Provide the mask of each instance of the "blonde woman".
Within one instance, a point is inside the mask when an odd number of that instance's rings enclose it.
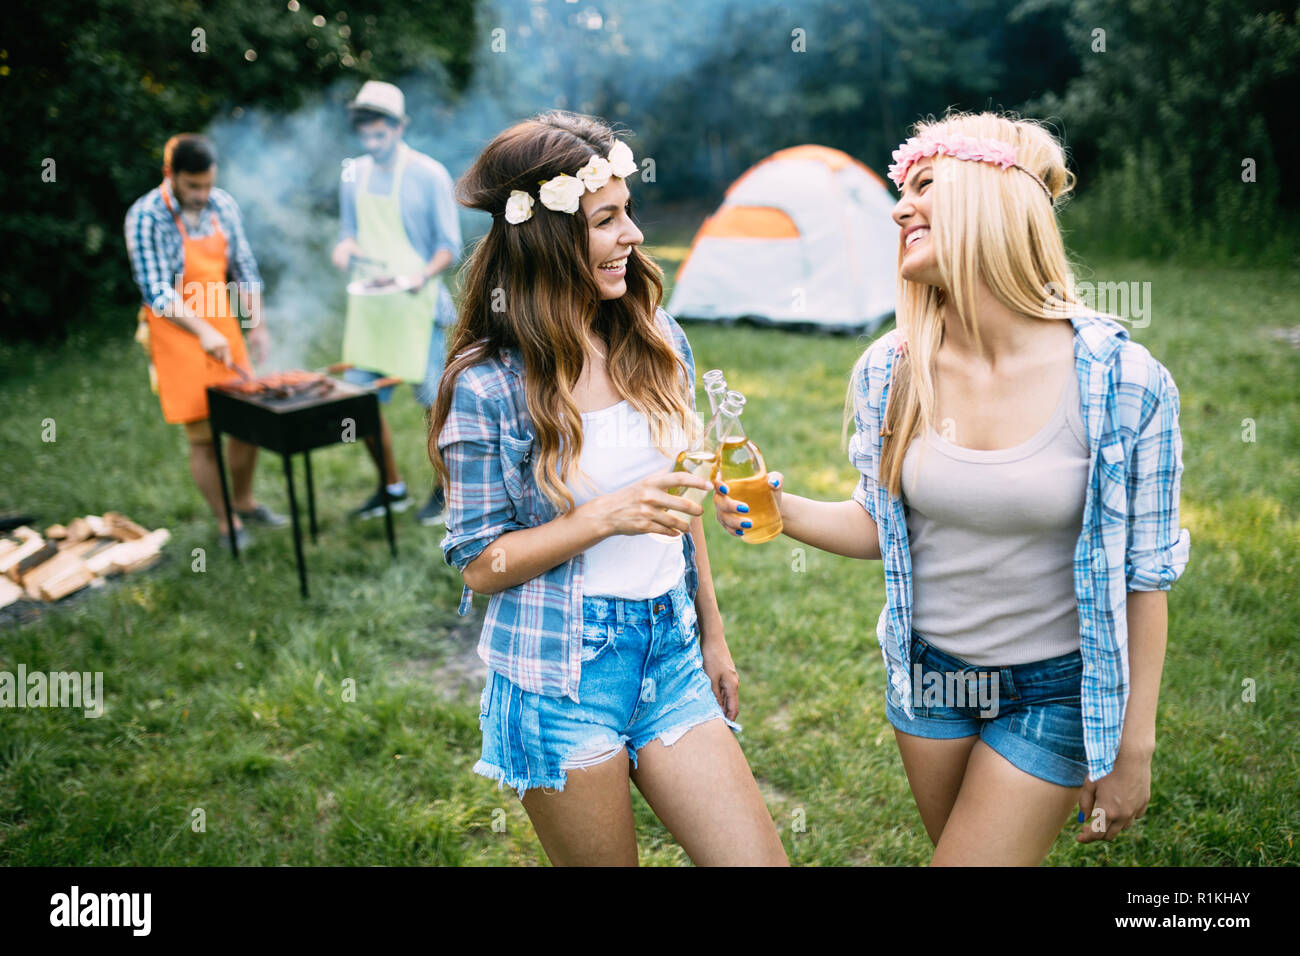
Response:
[[[850,500],[829,503],[777,491],[786,535],[836,554],[883,561],[888,596],[876,628],[887,671],[886,711],[937,865],[1030,865],[1040,863],[1076,806],[1080,842],[1112,838],[1144,813],[1149,797],[1157,699],[1166,642],[1166,594],[1187,563],[1189,536],[1178,520],[1181,461],[1178,390],[1166,369],[1118,323],[1073,301],[1054,206],[1073,184],[1059,143],[1036,123],[987,113],[954,115],[919,125],[889,170],[901,192],[892,216],[899,227],[897,328],[870,345],[853,370],[849,396],[856,427],[849,456],[862,475]],[[745,508],[719,486],[715,504],[720,523],[742,536]]]

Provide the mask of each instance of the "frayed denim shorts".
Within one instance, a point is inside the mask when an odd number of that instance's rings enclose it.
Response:
[[[591,596],[583,598],[582,644],[578,704],[568,697],[545,696],[525,691],[499,673],[490,672],[480,699],[481,756],[472,770],[516,790],[521,799],[529,788],[564,789],[568,770],[593,766],[626,750],[635,768],[638,751],[657,737],[666,747],[674,744],[690,729],[708,720],[721,719],[736,733],[743,728],[724,716],[705,672],[693,613],[683,625],[675,608],[689,608],[683,576],[673,589],[653,599],[636,600]]]
[[[976,735],[1014,766],[1034,776],[1060,786],[1079,787],[1086,781],[1087,771],[1081,712],[1082,659],[1079,652],[1043,660],[1004,667],[975,665],[941,651],[913,632],[911,656],[913,673],[909,675],[914,717],[909,719],[895,701],[893,690],[886,691],[886,716],[895,728],[911,735],[934,739],[951,739]]]

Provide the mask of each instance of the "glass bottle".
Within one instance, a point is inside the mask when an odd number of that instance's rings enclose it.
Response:
[[[721,369],[711,369],[702,376],[710,404],[710,419],[697,440],[688,448],[678,454],[672,471],[686,471],[711,481],[716,468],[718,452],[721,446],[719,437],[715,435],[718,420],[719,408],[727,391],[725,378]],[[706,490],[676,486],[667,490],[668,494],[685,498],[699,504],[709,494]],[[650,533],[651,537],[661,541],[677,541],[680,536],[661,533]],[[675,510],[665,509],[688,521],[693,517]]]
[[[728,488],[727,496],[748,504],[749,510],[746,516],[754,526],[746,529],[740,539],[750,543],[764,543],[780,534],[783,524],[761,451],[746,435],[739,418],[747,399],[738,391],[728,391],[720,412],[716,430],[720,443],[717,471],[718,480]]]

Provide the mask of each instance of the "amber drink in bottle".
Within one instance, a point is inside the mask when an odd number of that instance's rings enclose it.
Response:
[[[712,369],[704,374],[703,379],[710,404],[710,419],[703,432],[694,444],[678,454],[673,470],[688,472],[712,481],[717,465],[720,443],[715,433],[718,422],[718,409],[727,390],[724,375],[720,369]],[[684,498],[699,504],[709,494],[707,490],[691,487],[675,486],[666,490],[668,494]],[[681,536],[650,532],[651,537],[663,541],[676,541]],[[681,517],[689,522],[693,516],[668,508],[668,513]]]
[[[773,491],[769,483],[765,462],[758,446],[746,437],[740,418],[746,400],[744,394],[729,390],[719,412],[718,432],[722,439],[718,463],[718,480],[727,487],[727,496],[748,505],[749,511],[746,516],[754,526],[743,530],[742,540],[751,543],[764,543],[780,534],[783,524]]]

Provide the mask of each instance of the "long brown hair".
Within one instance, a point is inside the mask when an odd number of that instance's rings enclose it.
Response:
[[[607,373],[616,390],[647,418],[655,444],[666,444],[668,431],[678,422],[689,431],[691,400],[681,385],[686,366],[655,319],[662,294],[662,269],[636,245],[631,250],[625,270],[626,293],[618,299],[602,300],[590,265],[587,221],[581,210],[574,214],[552,211],[535,201],[532,218],[514,225],[503,218],[510,192],[520,189],[537,198],[539,183],[562,173],[572,175],[594,155],[606,157],[615,140],[615,133],[599,119],[562,111],[549,111],[509,127],[493,139],[456,184],[460,204],[492,214],[491,230],[476,244],[465,267],[458,321],[450,334],[449,359],[428,418],[428,455],[444,484],[449,475],[436,443],[448,416],[453,390],[461,372],[494,356],[503,348],[516,347],[523,356],[526,402],[537,440],[534,466],[540,489],[559,509],[571,508],[575,501],[563,482],[575,471],[582,447],[581,418],[572,391],[585,365],[584,343],[594,336],[605,344]]]

